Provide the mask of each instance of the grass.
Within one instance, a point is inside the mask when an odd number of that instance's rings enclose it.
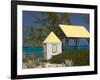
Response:
[[[82,66],[89,65],[89,49],[73,49],[71,50],[67,51],[69,50],[67,50],[64,52],[60,54],[54,56],[48,61],[51,63],[65,63],[65,60],[72,60],[74,64],[74,66]]]

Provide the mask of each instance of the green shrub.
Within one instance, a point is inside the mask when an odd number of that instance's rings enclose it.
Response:
[[[66,51],[60,54],[54,56],[48,61],[51,63],[65,63],[65,60],[72,60],[74,64],[74,66],[78,66],[89,65],[89,50],[87,49],[73,49],[75,50]]]

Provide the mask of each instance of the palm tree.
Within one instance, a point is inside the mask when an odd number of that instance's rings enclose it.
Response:
[[[32,26],[28,28],[28,40],[27,38],[26,42],[35,46],[42,45],[42,41],[46,38],[48,34],[52,31],[59,37],[62,39],[63,35],[63,32],[59,30],[61,30],[59,26],[59,24],[71,24],[71,23],[70,19],[69,14],[65,13],[61,13],[49,12],[40,12],[41,14],[41,16],[35,16],[36,20],[35,18],[35,22],[33,19],[33,24],[37,25],[35,26]],[[34,15],[33,13],[33,17],[34,19]],[[38,28],[35,27],[37,26]]]

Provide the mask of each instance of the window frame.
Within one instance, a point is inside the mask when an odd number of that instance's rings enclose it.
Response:
[[[57,53],[57,44],[52,44],[52,53]],[[54,47],[54,46],[56,46]],[[54,49],[55,48],[55,49]]]

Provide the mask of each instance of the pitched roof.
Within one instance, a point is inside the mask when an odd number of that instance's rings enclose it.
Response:
[[[61,43],[61,41],[52,31],[43,42],[44,43]]]
[[[84,26],[80,26],[72,25],[60,25],[62,24],[59,25],[62,31],[63,31],[67,38],[68,37],[74,37],[85,38],[89,38],[90,34],[89,33]]]

